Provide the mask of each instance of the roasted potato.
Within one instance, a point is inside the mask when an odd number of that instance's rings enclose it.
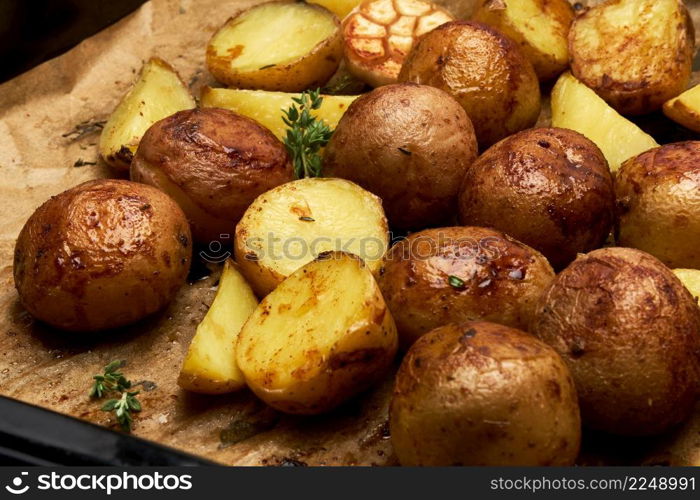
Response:
[[[700,134],[700,85],[697,85],[668,101],[663,104],[663,112],[667,117],[689,129]]]
[[[361,0],[310,0],[309,3],[317,4],[324,7],[335,14],[338,18],[342,20],[356,7],[363,1]]]
[[[215,108],[205,108],[179,112],[154,124],[144,135],[132,163],[130,174],[132,180],[155,186],[172,196],[180,205],[190,221],[195,239],[201,242],[209,242],[231,234],[236,224],[248,207],[259,194],[294,178],[292,163],[283,144],[269,131],[254,121],[227,110]]]
[[[401,464],[409,466],[452,466],[456,465],[513,466],[572,465],[577,457],[581,436],[580,415],[574,383],[566,365],[553,349],[522,331],[485,321],[441,326],[426,334],[413,345],[405,357],[398,372],[390,412],[390,429],[393,448]]]
[[[96,180],[86,182],[53,197],[38,208],[25,224],[16,242],[14,258],[14,280],[22,305],[36,318],[58,328],[73,331],[94,331],[118,327],[135,322],[161,309],[171,301],[185,280],[190,267],[192,247],[190,231],[186,218],[176,203],[166,195],[153,187],[121,180]]]
[[[413,233],[393,246],[388,253],[378,281],[386,301],[395,318],[402,345],[407,348],[422,335],[435,328],[447,324],[481,319],[525,329],[531,320],[538,297],[553,279],[554,273],[546,259],[538,252],[498,231],[477,227],[449,227]]]
[[[463,175],[477,156],[477,144],[471,121],[459,104],[445,92],[431,87],[412,84],[396,84],[382,87],[362,96],[353,103],[340,121],[325,151],[324,174],[351,180],[379,196],[392,226],[415,229],[443,222],[452,217],[456,209],[456,197]]]
[[[137,80],[115,109],[104,126],[99,140],[99,152],[106,163],[118,171],[128,171],[133,156],[144,133],[155,122],[181,110],[194,108],[196,104],[187,87],[170,65],[158,58],[152,58],[144,66]]]
[[[202,107],[211,107],[227,109],[255,120],[268,129],[280,140],[284,140],[288,128],[282,119],[282,111],[287,109],[294,104],[292,98],[297,98],[301,95],[279,92],[213,88],[205,87],[202,91],[200,103]],[[357,96],[332,96],[324,95],[321,107],[317,110],[312,111],[313,116],[324,121],[330,128],[334,129],[342,116]]]
[[[327,252],[295,272],[261,302],[240,333],[237,348],[237,360],[249,387],[264,401],[275,408],[288,413],[313,414],[330,410],[380,380],[390,366],[397,350],[397,335],[393,320],[369,268],[356,256],[342,252]]]
[[[236,348],[239,332],[259,303],[252,290],[231,260],[227,260],[222,271],[216,296],[204,318],[197,327],[195,335],[191,342],[178,378],[178,385],[184,389],[194,392],[206,394],[221,394],[238,390],[245,386],[245,379],[236,362]]]
[[[454,19],[450,13],[428,0],[367,0],[359,4],[343,21],[344,58],[349,71],[356,77],[374,87],[396,83],[403,62],[418,38],[442,24]]]
[[[488,24],[498,29],[518,44],[533,66],[540,80],[548,80],[557,76],[567,68],[569,63],[568,42],[569,29],[574,17],[574,11],[568,0],[486,0],[471,19]]]
[[[670,267],[700,268],[700,249],[698,245],[700,238],[700,140],[669,144],[650,150],[630,159],[622,165],[615,178],[615,186],[617,201],[616,240],[619,245],[641,249],[653,255]]]
[[[235,254],[241,270],[259,296],[264,296],[271,291],[289,275],[324,252],[334,250],[348,251],[361,257],[371,271],[377,272],[388,247],[388,227],[380,199],[352,182],[340,179],[305,178],[282,185],[259,196],[248,209],[235,229]]]
[[[626,435],[649,435],[663,432],[686,418],[692,411],[698,391],[698,376],[700,349],[700,311],[693,297],[672,272],[651,255],[635,249],[613,247],[597,250],[581,256],[557,276],[539,300],[530,331],[558,351],[570,367],[577,387],[584,425],[607,432]]]
[[[575,19],[569,34],[569,51],[571,55],[571,66],[574,76],[591,88],[621,114],[645,114],[660,108],[664,102],[680,94],[688,85],[691,75],[695,38],[693,24],[688,12],[681,0],[611,0],[586,10]]]
[[[279,1],[259,4],[241,12],[226,22],[213,36],[209,42],[206,53],[206,63],[210,72],[218,81],[233,87],[278,91],[295,92],[322,86],[335,72],[341,60],[343,51],[340,21],[333,13],[319,5],[296,2]]]
[[[658,146],[657,142],[633,123],[620,115],[593,91],[567,72],[560,77],[553,89],[551,97],[552,119],[552,127],[566,128],[577,131],[591,140],[600,148],[607,160],[610,168],[613,172],[617,170],[622,162],[642,152]]]
[[[399,81],[419,83],[444,90],[458,101],[466,111],[473,124],[480,147],[484,149],[509,135],[534,125],[540,113],[540,87],[534,69],[515,43],[500,32],[484,24],[467,21],[453,21],[438,27],[421,38],[406,59],[399,76]]]
[[[700,270],[694,269],[673,269],[674,273],[693,296],[696,302],[700,301]]]
[[[595,144],[580,134],[571,130],[552,128],[541,128],[522,131],[499,142],[488,150],[467,170],[459,195],[459,220],[464,225],[493,227],[530,246],[544,254],[555,269],[561,269],[574,259],[578,253],[589,251],[604,245],[613,223],[615,200],[612,177],[604,156]]]

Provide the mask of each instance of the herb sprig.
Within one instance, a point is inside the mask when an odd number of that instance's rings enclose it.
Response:
[[[125,363],[120,360],[115,360],[104,367],[103,374],[93,376],[94,381],[91,389],[89,393],[90,398],[101,399],[109,394],[119,395],[119,397],[107,400],[101,408],[101,411],[114,412],[118,423],[125,432],[130,432],[133,420],[131,412],[140,412],[142,408],[140,403],[136,397],[140,391],[128,391],[132,388],[132,384],[119,370]]]
[[[299,97],[292,98],[294,104],[288,109],[283,111],[284,115],[282,119],[289,128],[283,142],[292,158],[296,178],[311,177],[321,177],[322,160],[318,151],[327,144],[331,137],[333,132],[322,120],[318,120],[313,116],[312,111],[317,110],[321,107],[323,100],[320,94],[320,89],[304,91]]]

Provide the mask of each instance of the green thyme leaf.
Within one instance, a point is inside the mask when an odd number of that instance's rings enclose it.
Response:
[[[461,279],[459,277],[452,275],[450,275],[448,279],[449,285],[455,288],[461,289],[465,288],[465,282]]]
[[[326,146],[332,135],[333,131],[322,121],[317,119],[311,114],[311,110],[317,110],[321,107],[323,100],[320,94],[320,88],[312,91],[305,91],[298,97],[292,97],[293,105],[288,109],[283,111],[282,120],[288,128],[284,142],[292,159],[296,178],[313,177],[321,177],[322,161],[319,151],[322,147]]]

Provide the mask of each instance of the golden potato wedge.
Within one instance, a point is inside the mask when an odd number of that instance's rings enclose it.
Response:
[[[694,269],[673,269],[673,273],[677,276],[695,299],[697,303],[700,298],[700,270]]]
[[[227,85],[242,88],[295,92],[322,86],[337,69],[342,57],[342,40],[340,22],[334,14],[323,7],[302,2],[282,2],[264,3],[247,9],[227,21],[213,36],[209,42],[206,53],[207,68],[217,80]]]
[[[645,114],[660,108],[664,102],[678,95],[687,87],[691,74],[695,39],[692,21],[682,0],[611,0],[590,8],[576,18],[571,28],[569,36],[569,48],[573,74],[622,114]]]
[[[102,131],[99,143],[99,152],[105,162],[115,169],[123,171],[128,170],[133,156],[144,133],[152,124],[178,111],[194,108],[196,104],[187,87],[172,67],[162,59],[152,58],[143,67],[137,80],[112,113]]]
[[[250,287],[231,260],[227,260],[224,265],[216,296],[204,318],[198,326],[190,345],[178,378],[178,385],[184,389],[194,392],[206,394],[220,394],[235,391],[245,386],[245,380],[236,362],[236,346],[240,330],[258,305],[258,301]]]
[[[450,13],[437,5],[426,0],[365,0],[343,20],[344,54],[348,69],[356,77],[374,87],[396,83],[402,64],[419,37],[439,26],[454,19]]]
[[[262,301],[240,333],[237,348],[238,364],[251,390],[270,406],[288,413],[313,414],[330,410],[378,381],[390,366],[397,350],[398,341],[396,327],[372,274],[363,261],[354,255],[342,252],[327,252],[294,273]]]
[[[604,154],[612,171],[615,172],[624,161],[640,153],[658,146],[655,140],[630,121],[623,117],[613,109],[591,89],[566,72],[558,80],[551,93],[552,127],[572,129],[582,134],[595,143]]]
[[[202,91],[200,103],[202,107],[216,107],[230,110],[253,119],[270,130],[282,141],[286,135],[287,127],[282,120],[283,115],[282,110],[287,109],[293,104],[292,98],[301,95],[291,93],[248,90],[228,89],[204,87]],[[319,109],[312,112],[316,117],[321,119],[330,127],[334,129],[347,108],[359,96],[330,96],[324,95],[322,104]]]
[[[700,133],[700,85],[697,85],[663,104],[663,113],[672,120],[693,131]]]
[[[565,70],[569,64],[568,41],[569,28],[574,18],[573,8],[567,0],[486,0],[473,16],[474,20],[486,23],[498,29],[518,44],[533,66],[538,77],[542,81],[554,78]]]
[[[345,18],[354,8],[360,4],[364,0],[309,0],[309,3],[317,4],[322,6],[334,13],[341,20]]]
[[[295,271],[325,251],[340,250],[354,253],[362,258],[372,272],[377,272],[388,247],[388,229],[386,217],[379,198],[350,181],[332,178],[305,178],[281,185],[259,196],[250,206],[236,227],[235,234],[235,254],[241,270],[259,296],[264,296]]]

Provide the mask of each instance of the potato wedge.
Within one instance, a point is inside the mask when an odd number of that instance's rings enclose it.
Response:
[[[486,0],[473,16],[474,20],[486,23],[500,30],[518,44],[533,66],[538,77],[542,81],[552,79],[564,71],[569,65],[568,40],[569,29],[574,17],[574,12],[568,0]]]
[[[427,0],[365,0],[343,20],[344,54],[348,69],[354,76],[374,87],[396,83],[403,62],[414,45],[421,36],[437,27],[454,19],[448,11]]]
[[[700,133],[700,85],[697,85],[663,104],[663,113],[672,120],[693,131]]]
[[[101,133],[99,144],[99,152],[105,162],[115,169],[123,171],[128,170],[133,156],[144,133],[152,124],[178,111],[194,108],[196,104],[187,87],[172,67],[161,59],[152,57],[143,67],[137,80],[120,102],[110,116]]]
[[[678,277],[685,287],[686,287],[697,302],[700,300],[700,270],[694,269],[673,269],[673,273]]]
[[[216,296],[203,320],[198,326],[190,345],[178,378],[178,385],[184,389],[194,392],[206,394],[220,394],[235,391],[245,386],[245,380],[236,362],[236,346],[240,330],[258,305],[258,301],[250,287],[231,260],[226,260]]]
[[[300,414],[314,414],[330,410],[378,381],[390,366],[397,350],[398,341],[395,324],[371,272],[357,256],[342,252],[327,252],[294,273],[262,301],[240,333],[237,348],[237,361],[251,390],[266,403],[281,411]]]
[[[361,0],[309,0],[309,3],[321,5],[332,12],[341,20],[358,5],[363,1]]]
[[[552,91],[551,102],[553,127],[566,128],[577,131],[596,143],[605,156],[612,171],[615,172],[624,161],[640,153],[658,146],[655,140],[630,121],[620,115],[591,89],[566,72],[559,78]]]
[[[287,127],[282,120],[283,115],[282,110],[287,109],[293,104],[292,98],[300,95],[291,93],[248,90],[228,89],[204,87],[202,91],[200,103],[202,107],[216,107],[230,110],[253,119],[270,130],[282,141],[286,135]],[[330,127],[334,129],[347,108],[359,96],[323,96],[323,102],[320,109],[313,111],[314,116],[323,120]]]
[[[217,80],[227,85],[242,88],[295,92],[321,86],[336,72],[342,57],[342,42],[340,22],[334,14],[323,7],[302,2],[269,2],[252,7],[229,19],[213,36],[209,42],[206,53],[207,68]]]
[[[259,296],[265,296],[287,277],[323,252],[341,250],[354,253],[362,258],[372,272],[377,272],[388,247],[388,230],[387,221],[379,198],[350,181],[332,178],[305,178],[281,185],[259,196],[250,206],[236,227],[235,234],[235,254],[241,270]]]
[[[622,114],[645,114],[660,108],[664,102],[678,95],[687,87],[691,74],[695,39],[692,21],[682,0],[611,0],[590,8],[575,19],[569,34],[569,45],[572,73]]]

